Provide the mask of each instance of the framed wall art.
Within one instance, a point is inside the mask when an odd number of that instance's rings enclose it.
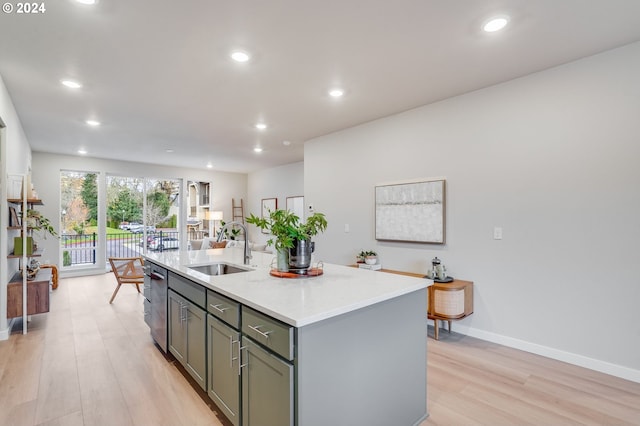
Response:
[[[445,244],[445,179],[381,185],[375,187],[375,239],[380,240],[415,242],[420,243]]]
[[[291,212],[292,212],[302,220],[304,219],[304,196],[295,196],[291,197],[286,197],[286,209]]]
[[[7,199],[18,199],[22,198],[23,184],[23,177],[19,175],[7,175]]]

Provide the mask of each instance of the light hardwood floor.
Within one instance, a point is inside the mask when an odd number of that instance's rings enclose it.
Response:
[[[98,276],[64,279],[51,296],[51,313],[31,317],[28,335],[13,333],[9,340],[0,342],[0,425],[66,425],[229,425],[217,412],[217,408],[183,376],[182,371],[153,344],[142,314],[142,298],[132,286],[123,286],[112,305],[107,303],[116,284],[112,273]],[[428,339],[428,408],[431,416],[420,425],[562,425],[567,424],[640,425],[640,384],[631,382],[512,349],[456,334],[442,332],[440,341]]]

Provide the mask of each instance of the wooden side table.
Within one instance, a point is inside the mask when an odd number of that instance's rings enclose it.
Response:
[[[451,332],[451,321],[458,320],[467,317],[473,313],[473,281],[455,280],[449,283],[435,283],[428,287],[428,297],[427,318],[434,321],[434,336],[437,341],[439,338],[439,320],[448,321],[448,331]],[[382,272],[404,275],[419,278],[425,278],[424,274],[418,274],[409,272],[385,269],[378,270]],[[353,267],[359,267],[356,265],[349,265]]]
[[[428,288],[428,308],[427,315],[428,319],[434,320],[435,340],[439,340],[439,320],[443,320],[448,322],[448,331],[451,332],[451,321],[462,319],[473,313],[473,281],[455,280],[449,283],[435,283]]]

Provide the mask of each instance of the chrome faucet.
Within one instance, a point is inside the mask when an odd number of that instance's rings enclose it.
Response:
[[[245,238],[244,245],[244,264],[249,265],[252,257],[251,252],[249,245],[249,241],[247,239],[248,235],[247,228],[243,223],[235,221],[227,223],[222,227],[217,239],[217,242],[221,242],[228,227],[235,225],[240,226],[243,230]]]

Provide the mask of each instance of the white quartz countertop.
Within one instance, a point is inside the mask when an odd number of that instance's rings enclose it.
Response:
[[[243,250],[239,248],[203,250],[156,253],[148,253],[145,257],[149,260],[165,267],[169,270],[277,319],[293,326],[301,327],[423,289],[432,284],[431,280],[416,278],[325,263],[322,275],[316,277],[294,278],[288,279],[271,276],[269,272],[274,255],[266,253],[252,253],[251,265],[243,265]],[[250,267],[251,271],[218,276],[211,276],[192,270],[189,266],[205,265],[216,262],[223,262],[243,267]]]

